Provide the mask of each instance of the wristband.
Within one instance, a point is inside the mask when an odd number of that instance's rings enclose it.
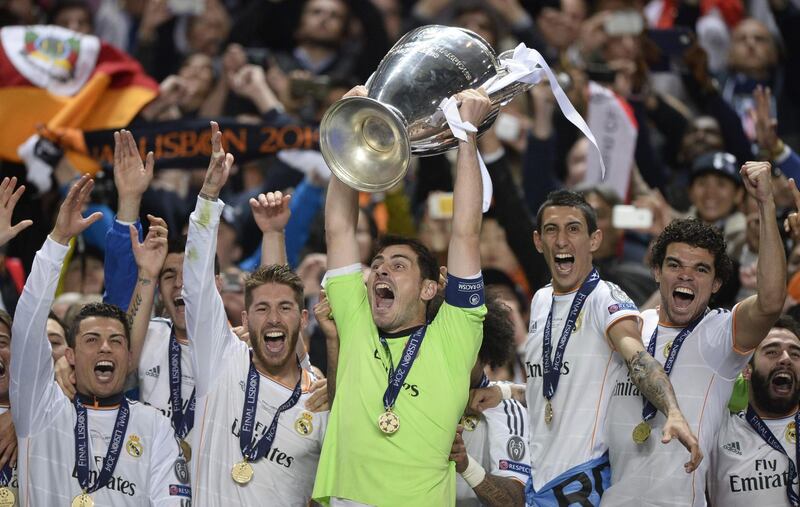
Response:
[[[464,480],[471,488],[475,488],[484,480],[486,473],[485,469],[470,455],[467,455],[468,461],[468,465],[465,471],[460,474]]]
[[[502,400],[509,400],[512,398],[512,394],[511,385],[506,382],[499,382],[495,384],[499,387],[502,396]]]

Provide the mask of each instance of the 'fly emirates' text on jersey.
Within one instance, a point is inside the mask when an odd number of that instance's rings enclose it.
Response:
[[[734,325],[736,306],[733,311],[721,309],[710,310],[684,341],[669,376],[680,408],[692,432],[696,435],[705,458],[693,473],[687,475],[683,466],[690,458],[689,453],[677,439],[665,445],[660,442],[666,417],[659,411],[649,422],[652,428],[651,436],[642,444],[636,444],[632,437],[633,430],[642,420],[643,398],[624,371],[617,379],[613,388],[607,432],[609,440],[612,484],[603,497],[603,504],[610,506],[630,505],[675,506],[705,506],[705,478],[709,468],[709,457],[716,442],[719,429],[728,413],[727,405],[733,388],[733,382],[749,358],[749,353],[738,353],[734,347]],[[659,325],[657,310],[646,310],[642,315],[644,322],[642,337],[646,349],[657,324],[658,332],[654,358],[663,365],[668,355],[672,342],[683,328]]]
[[[250,359],[250,350],[230,329],[221,297],[215,287],[213,268],[218,224],[224,204],[220,201],[212,202],[198,197],[196,210],[191,214],[184,266],[184,296],[188,334],[192,337],[191,348],[196,372],[205,372],[196,376],[197,407],[191,441],[193,456],[191,462],[195,506],[264,505],[306,507],[310,499],[328,416],[328,412],[310,413],[304,409],[310,379],[307,372],[302,372],[303,392],[297,404],[280,415],[275,439],[266,456],[252,463],[254,473],[251,481],[241,486],[231,478],[232,467],[243,460],[239,437]],[[289,399],[295,386],[285,386],[259,373],[259,386],[256,421],[253,438],[257,440],[267,431],[278,408]]]
[[[50,346],[46,334],[46,323],[62,264],[68,248],[48,238],[36,257],[15,315],[12,350],[10,398],[19,445],[18,453],[19,501],[21,506],[67,506],[82,492],[76,473],[75,444],[76,408],[62,392],[54,380],[54,372]],[[187,466],[181,455],[169,421],[154,408],[130,401],[130,417],[118,462],[108,485],[91,494],[95,506],[190,506],[191,490]],[[114,407],[96,408],[87,406],[89,437],[89,471],[91,480],[95,480],[106,456],[118,409]]]
[[[461,423],[464,428],[462,435],[467,453],[480,463],[488,474],[515,479],[524,485],[527,481],[530,474],[530,458],[527,453],[529,430],[527,411],[520,403],[514,400],[504,400],[497,406],[486,410],[478,416],[464,416]],[[482,505],[474,491],[461,476],[457,475],[457,495],[456,506],[461,507],[477,507]]]
[[[545,398],[543,394],[543,336],[552,301],[553,307],[551,344],[554,355],[576,292],[554,295],[551,284],[536,292],[531,304],[531,314],[528,337],[525,347],[526,396],[530,426],[530,449],[533,485],[536,492],[567,470],[602,456],[609,449],[604,434],[604,426],[612,383],[619,369],[626,369],[620,355],[612,349],[607,331],[614,323],[626,318],[639,319],[639,312],[624,292],[612,283],[601,280],[585,301],[565,350],[557,390],[551,400],[554,416],[549,426],[545,420]]]
[[[449,275],[447,295],[436,316],[428,326],[412,366],[398,395],[394,409],[400,421],[399,429],[393,434],[385,434],[378,427],[379,416],[385,411],[383,399],[388,383],[389,360],[383,348],[373,318],[360,263],[329,272],[326,276],[326,291],[340,337],[340,346],[336,394],[314,491],[315,500],[327,503],[331,497],[384,507],[396,506],[441,507],[454,504],[456,495],[455,466],[449,457],[457,426],[468,400],[470,371],[474,365],[481,342],[484,314],[482,277],[459,279]],[[385,338],[395,367],[400,363],[410,331]]]
[[[787,494],[786,486],[789,481],[789,458],[771,447],[753,428],[745,418],[745,414],[731,414],[725,418],[710,456],[705,457],[711,461],[708,479],[708,489],[711,505],[731,507],[789,507],[790,503]],[[762,418],[764,422],[794,462],[795,458],[795,447],[797,435],[794,415],[779,419],[770,419]],[[798,492],[798,481],[796,477],[792,486]]]

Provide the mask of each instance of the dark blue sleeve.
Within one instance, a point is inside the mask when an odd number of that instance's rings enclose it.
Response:
[[[445,291],[445,301],[452,306],[462,308],[475,308],[484,304],[484,284],[482,275],[477,278],[471,279],[464,279],[456,277],[448,273],[447,278],[447,283]]]
[[[102,218],[88,227],[82,234],[82,236],[86,244],[93,246],[101,251],[105,251],[105,243],[103,238],[112,227],[112,221],[113,211],[107,206],[103,204],[89,203],[86,209],[82,214],[85,218],[96,212],[100,212],[104,215]]]
[[[104,302],[116,305],[126,311],[136,284],[138,274],[138,270],[132,250],[128,226],[114,220],[112,226],[106,234],[106,245],[104,269],[105,281],[105,292],[103,298]],[[142,241],[143,232],[141,224],[139,220],[134,223],[139,233],[139,240]]]
[[[797,181],[800,181],[800,157],[795,151],[790,148],[790,153],[788,157],[780,163],[777,164],[782,173],[788,178],[793,178]]]

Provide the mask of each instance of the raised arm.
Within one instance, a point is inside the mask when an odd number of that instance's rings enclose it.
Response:
[[[336,176],[332,175],[328,188],[325,210],[325,226],[328,257],[328,271],[359,263],[360,259],[356,238],[356,231],[358,216],[358,192],[340,181]],[[344,97],[357,96],[366,96],[367,92],[365,87],[357,86],[349,91]]]
[[[18,437],[23,438],[37,432],[49,420],[48,413],[58,405],[53,402],[62,395],[54,381],[54,369],[50,346],[46,331],[46,323],[70,240],[103,217],[99,212],[85,218],[81,217],[81,211],[88,199],[94,182],[85,174],[70,190],[60,208],[55,227],[34,259],[33,266],[16,309],[12,332],[10,402],[13,407],[12,414]],[[3,202],[8,203],[6,185],[0,185],[0,194]],[[2,231],[8,236],[7,227],[1,227]],[[8,211],[8,206],[4,206],[3,212]]]
[[[684,466],[687,473],[694,471],[699,465],[703,458],[697,439],[692,433],[679,407],[672,385],[661,364],[646,351],[641,341],[639,327],[636,321],[630,318],[625,318],[617,321],[609,328],[608,335],[615,348],[625,361],[629,371],[631,380],[648,400],[667,417],[663,428],[662,443],[669,443],[674,436],[691,452],[691,459]]]
[[[274,264],[287,264],[285,229],[291,215],[289,204],[292,195],[284,195],[279,191],[259,194],[256,198],[251,198],[249,202],[255,222],[262,232],[261,261],[262,266]]]
[[[233,162],[233,155],[223,152],[219,128],[216,122],[211,122],[212,155],[202,188],[195,209],[190,216],[189,229],[184,260],[182,293],[185,304],[187,334],[191,342],[196,384],[196,394],[199,399],[209,393],[215,365],[224,355],[225,348],[239,342],[229,327],[223,303],[215,284],[214,266],[219,220],[225,204],[217,198],[227,179]]]
[[[105,279],[105,288],[104,301],[118,306],[124,310],[128,308],[137,280],[137,268],[129,237],[128,225],[133,224],[138,230],[137,236],[141,237],[141,227],[139,216],[142,196],[152,181],[154,164],[153,153],[149,151],[144,164],[130,130],[122,130],[114,133],[115,148],[114,153],[114,180],[118,196],[117,217],[106,234],[106,252],[104,265]]]
[[[787,275],[785,254],[776,217],[776,206],[774,201],[771,177],[771,166],[769,162],[746,162],[740,171],[747,192],[758,201],[759,217],[759,241],[757,271],[757,292],[740,303],[736,308],[734,342],[738,351],[751,351],[758,346],[774,323],[781,311],[786,297]],[[800,199],[794,186],[796,204],[800,205]]]
[[[449,273],[460,278],[472,277],[480,271],[480,258],[479,239],[482,217],[482,193],[483,189],[478,158],[475,133],[468,133],[468,141],[459,141],[456,176],[454,187],[454,204],[451,239],[449,244],[447,268]],[[490,110],[491,104],[487,94],[482,90],[466,90],[454,96],[460,103],[459,110],[462,120],[478,127]]]
[[[131,301],[127,311],[128,320],[130,328],[131,360],[134,369],[138,368],[140,356],[147,333],[159,275],[167,255],[167,242],[168,232],[166,222],[161,218],[148,215],[150,226],[146,237],[143,243],[139,243],[138,230],[134,225],[129,225],[129,234],[132,251],[138,271],[137,281]]]

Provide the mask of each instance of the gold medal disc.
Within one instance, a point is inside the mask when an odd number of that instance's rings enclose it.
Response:
[[[460,423],[465,431],[474,431],[479,423],[479,419],[473,415],[464,415],[461,419]]]
[[[94,503],[93,499],[86,493],[81,493],[74,498],[71,504],[71,507],[93,507]]]
[[[378,421],[378,426],[381,431],[386,434],[392,434],[396,432],[399,428],[399,417],[395,413],[390,410],[388,410],[380,415]]]
[[[191,460],[192,450],[191,452],[191,447],[188,442],[184,441],[186,440],[181,439],[180,442],[180,447],[184,458],[187,462]]]
[[[10,488],[6,487],[2,487],[0,490],[0,507],[14,507],[16,499],[14,494]]]
[[[646,422],[642,420],[634,429],[632,435],[633,441],[637,444],[642,444],[647,441],[650,435],[651,431],[650,425]]]
[[[251,464],[246,461],[243,461],[234,465],[231,472],[232,479],[239,484],[247,484],[252,479],[254,472]]]
[[[551,424],[552,420],[553,420],[554,414],[551,402],[549,399],[546,403],[544,413],[544,419],[547,425]]]

